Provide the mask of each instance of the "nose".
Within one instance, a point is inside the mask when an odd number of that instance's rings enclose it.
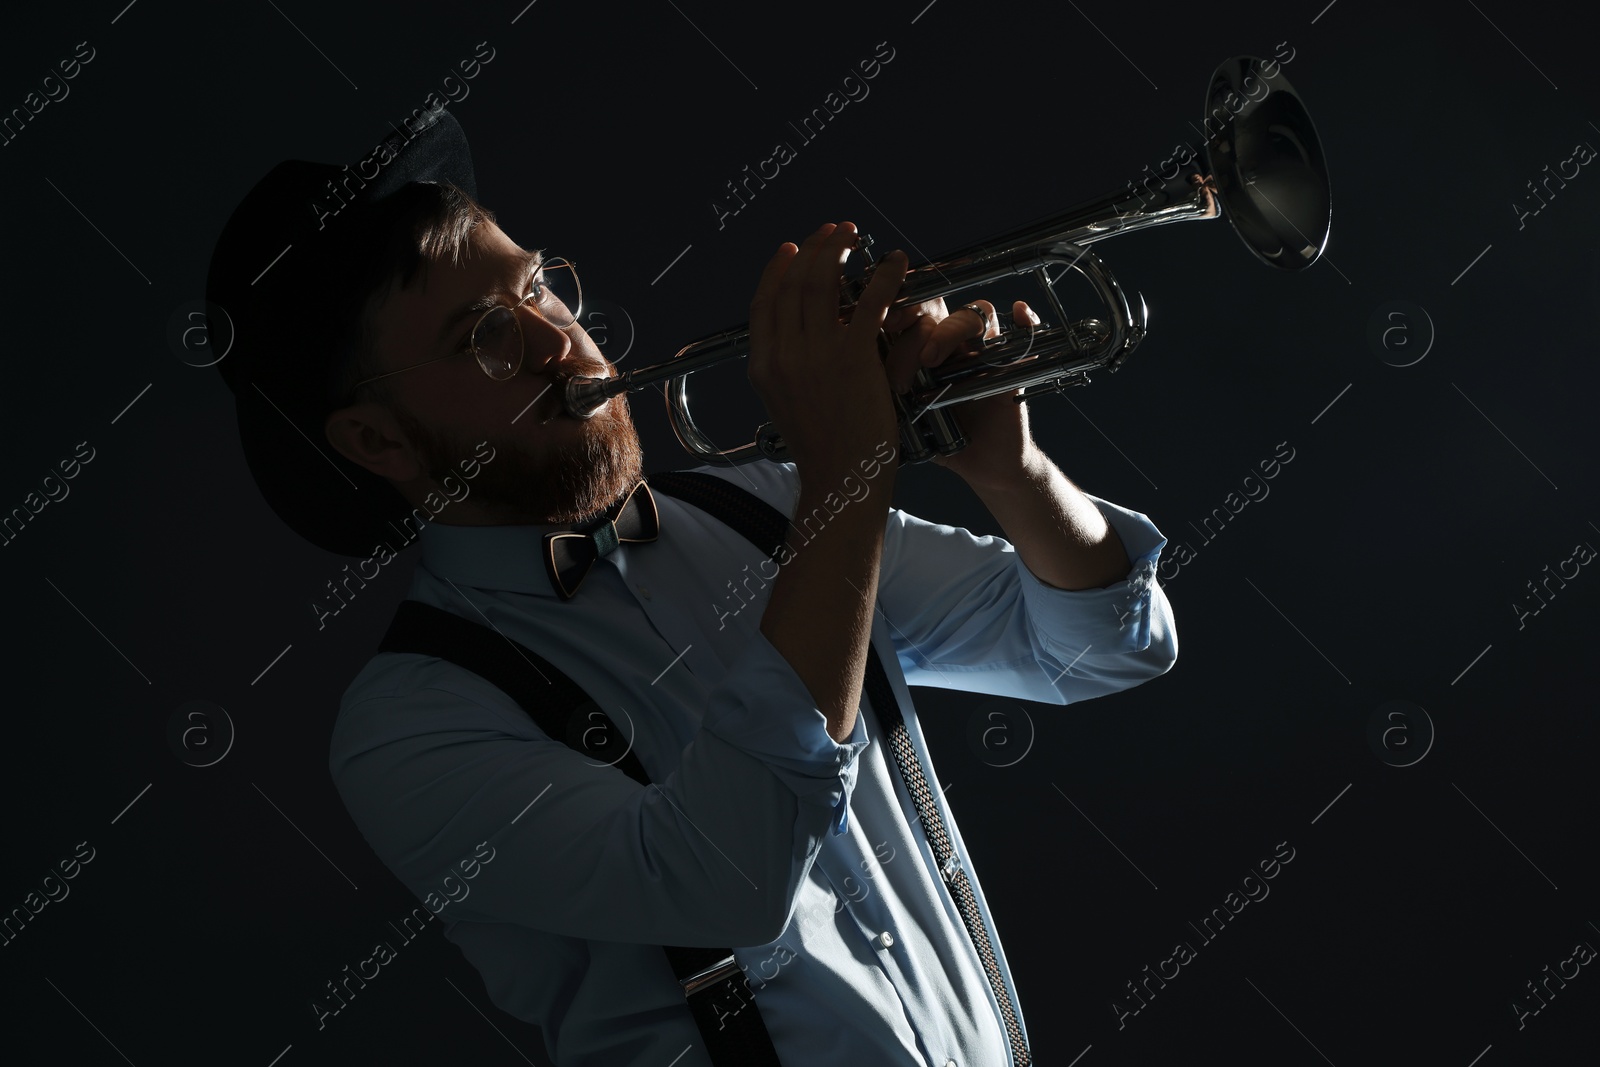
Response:
[[[519,309],[520,323],[524,347],[524,371],[539,374],[552,372],[572,354],[572,340],[567,329],[559,328],[532,307],[523,304]]]

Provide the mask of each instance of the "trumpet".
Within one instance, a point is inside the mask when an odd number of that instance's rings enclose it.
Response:
[[[1088,383],[1090,372],[1116,371],[1147,333],[1148,308],[1141,296],[1133,303],[1088,245],[1110,237],[1175,222],[1223,218],[1261,262],[1290,272],[1305,269],[1320,259],[1330,231],[1331,195],[1321,146],[1308,113],[1279,66],[1250,55],[1228,59],[1215,71],[1206,90],[1203,142],[1180,145],[1155,173],[1128,187],[911,269],[892,307],[915,304],[1017,275],[1032,275],[1044,290],[1047,317],[1033,327],[1013,325],[1002,314],[998,335],[972,341],[967,352],[933,368],[919,368],[913,389],[897,396],[902,464],[957,453],[967,444],[950,408],[967,401],[1010,392],[1018,401]],[[698,428],[689,408],[688,377],[699,370],[748,355],[750,335],[747,324],[693,341],[667,361],[608,378],[578,377],[567,381],[562,402],[569,415],[587,418],[613,396],[665,381],[669,420],[683,447],[707,464],[731,466],[763,459],[780,462],[789,458],[781,434],[771,421],[759,426],[751,443],[721,450]],[[1070,270],[1086,279],[1105,308],[1105,317],[1071,320],[1054,287]],[[872,275],[871,238],[862,234],[857,248],[868,262],[862,277],[841,286],[841,318],[847,318]]]

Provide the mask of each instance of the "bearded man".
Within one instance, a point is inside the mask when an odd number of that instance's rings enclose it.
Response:
[[[998,326],[992,304],[893,306],[910,264],[902,252],[884,257],[847,319],[840,317],[842,263],[859,238],[852,223],[823,225],[799,243],[783,242],[762,271],[751,304],[749,374],[792,460],[647,477],[624,395],[579,418],[564,403],[567,383],[616,373],[580,324],[581,283],[572,264],[514,241],[479,203],[461,127],[443,111],[384,143],[380,167],[284,162],[247,195],[217,242],[207,297],[235,320],[238,348],[218,366],[236,393],[241,435],[257,485],[286,524],[328,551],[370,559],[391,552],[408,519],[420,528],[420,552],[402,617],[344,695],[330,745],[330,772],[352,818],[379,857],[476,966],[495,1005],[542,1030],[547,1057],[561,1067],[676,1064],[1029,1065],[1022,1010],[991,914],[929,757],[907,686],[930,685],[1061,705],[1126,689],[1168,671],[1178,653],[1169,604],[1153,576],[1165,539],[1145,516],[1081,492],[1032,441],[1025,406],[1004,395],[955,407],[969,446],[938,461],[973,488],[1006,535],[980,537],[891,507],[901,439],[894,394]],[[313,1002],[320,1025],[340,1007]],[[1016,324],[1039,321],[1017,301]],[[613,747],[591,743],[591,721]]]

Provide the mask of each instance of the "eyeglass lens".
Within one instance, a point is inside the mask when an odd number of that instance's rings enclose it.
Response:
[[[479,363],[490,377],[502,380],[513,376],[520,367],[523,353],[523,336],[518,316],[510,308],[500,307],[487,312],[475,329],[472,340]],[[525,300],[545,319],[560,329],[573,325],[581,311],[581,290],[574,267],[562,258],[545,261],[533,291]]]

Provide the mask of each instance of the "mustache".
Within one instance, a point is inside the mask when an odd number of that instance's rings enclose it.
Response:
[[[613,376],[610,365],[603,362],[598,361],[591,363],[584,363],[569,365],[552,373],[553,388],[563,388],[572,379],[581,377],[607,379]]]
[[[576,378],[611,379],[614,375],[609,364],[597,363],[585,366],[568,367],[552,373],[551,383],[544,392],[553,394],[554,409],[551,414],[540,422],[541,426],[549,423],[565,412],[564,394],[567,384]]]

